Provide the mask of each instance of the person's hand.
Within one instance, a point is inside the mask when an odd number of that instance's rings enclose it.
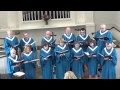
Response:
[[[66,54],[60,54],[60,56],[64,56]]]
[[[93,55],[93,57],[96,57],[96,55]]]
[[[89,59],[91,56],[92,55],[88,55]]]
[[[81,59],[82,58],[78,57],[77,60]]]
[[[48,60],[48,58],[43,58],[46,60]]]
[[[109,58],[104,58],[104,60],[109,60]]]
[[[20,64],[16,64],[15,67],[18,67],[19,65]]]
[[[100,41],[104,41],[104,39],[99,39]]]
[[[113,59],[108,59],[111,60]]]

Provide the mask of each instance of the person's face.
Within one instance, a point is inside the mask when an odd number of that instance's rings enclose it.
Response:
[[[112,44],[106,44],[107,51],[108,50],[110,50],[112,46]]]
[[[13,35],[12,31],[8,31],[7,33],[8,37],[12,37]]]
[[[102,26],[101,24],[100,29],[102,32],[106,30],[106,28],[103,24]]]
[[[43,47],[45,48],[44,49],[46,50],[50,47],[48,45]]]
[[[12,52],[11,55],[13,57],[17,56],[16,55],[16,52]]]
[[[26,51],[27,53],[31,52],[30,48],[28,47],[26,47]]]
[[[80,46],[80,44],[75,44],[75,48],[79,48]]]
[[[60,46],[63,46],[64,44],[64,42],[60,42]]]
[[[90,46],[94,46],[94,43],[90,43]]]
[[[25,33],[24,36],[24,38],[28,38],[29,37],[28,33]]]
[[[81,35],[85,35],[85,31],[81,30],[80,33]]]
[[[46,33],[46,37],[49,38],[51,37],[51,34],[50,33]]]
[[[71,29],[70,28],[66,28],[66,34],[70,35],[69,34],[71,33]]]

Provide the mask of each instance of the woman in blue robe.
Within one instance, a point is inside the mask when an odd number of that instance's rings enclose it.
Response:
[[[67,43],[69,47],[70,51],[74,46],[74,42],[75,44],[76,39],[75,35],[72,33],[71,32],[71,28],[69,27],[66,28],[66,33],[63,34],[62,37],[64,39],[65,43]]]
[[[83,67],[83,61],[82,57],[84,56],[84,53],[81,47],[80,48],[80,44],[77,42],[76,41],[75,45],[74,49],[73,47],[71,51],[72,61],[72,71],[73,71],[75,75],[78,79],[84,76]]]
[[[59,79],[64,79],[64,75],[66,72],[70,70],[70,61],[71,61],[69,47],[65,44],[64,43],[64,39],[60,39],[59,41],[59,45],[56,46],[54,51],[55,51],[56,65],[56,78]]]
[[[117,58],[117,54],[116,49],[112,47],[112,43],[111,42],[107,42],[106,45],[107,46],[103,49],[101,54],[103,55],[101,61],[102,68],[101,79],[116,79],[116,70]],[[111,57],[106,57],[109,56]]]
[[[31,52],[31,48],[30,45],[25,45],[24,51],[21,56],[21,59],[26,61],[23,63],[22,68],[25,73],[25,78],[28,79],[35,79],[36,77],[35,70],[36,66],[36,62],[28,62],[35,59],[36,59],[35,54],[32,50]]]
[[[34,38],[29,37],[28,33],[26,31],[24,34],[24,39],[23,37],[20,41],[20,46],[19,44],[21,52],[23,52],[25,45],[31,45],[32,49],[33,53],[34,52],[38,51],[36,49],[36,45],[34,40],[32,39]]]
[[[51,46],[50,48],[48,43],[45,43],[44,46],[40,51],[40,61],[42,72],[42,79],[53,79],[53,63],[52,65],[53,62],[54,57],[53,59],[54,56],[53,51],[51,48]]]
[[[47,31],[46,34],[46,36],[42,38],[42,42],[41,40],[42,47],[44,47],[44,43],[49,43],[49,45],[53,50],[55,47],[55,42],[56,40],[51,36],[51,32],[49,31]]]
[[[91,40],[90,42],[90,46],[88,46],[87,51],[90,55],[86,55],[88,56],[88,72],[90,80],[92,78],[97,78],[98,72],[98,61],[99,51],[99,47],[97,46],[96,45],[94,40]]]
[[[7,31],[7,37],[5,37],[4,42],[4,46],[7,57],[11,54],[10,53],[11,48],[15,48],[16,52],[16,54],[18,54],[18,50],[19,42],[17,37],[13,35],[12,31]]]
[[[21,66],[19,66],[21,65],[17,63],[17,64],[14,63],[21,60],[19,58],[17,54],[16,56],[16,50],[13,48],[12,50],[11,48],[10,55],[7,59],[7,70],[9,75],[12,76],[13,74],[14,73],[20,71]]]

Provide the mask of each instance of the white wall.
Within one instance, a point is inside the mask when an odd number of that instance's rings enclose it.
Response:
[[[115,17],[116,19],[116,15],[117,11],[94,11],[94,21],[96,25],[96,29],[98,29],[98,26],[101,24],[106,24],[107,26],[107,28],[109,28],[115,24],[116,20]]]

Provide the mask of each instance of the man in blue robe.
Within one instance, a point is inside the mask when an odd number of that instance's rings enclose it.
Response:
[[[68,71],[70,70],[70,61],[71,61],[69,47],[65,44],[64,43],[64,39],[60,39],[59,41],[59,45],[56,46],[54,51],[55,51],[56,65],[56,78],[59,79],[63,79],[64,78],[64,74]]]
[[[4,46],[7,57],[11,54],[10,53],[11,48],[15,48],[16,52],[16,54],[18,54],[18,50],[19,42],[17,37],[13,35],[13,32],[11,31],[7,31],[7,37],[5,37],[4,42]]]
[[[108,41],[106,44],[106,46],[102,51],[101,55],[102,59],[101,57],[102,72],[101,75],[101,79],[116,79],[116,70],[117,58],[117,54],[116,49],[112,47],[112,42]]]
[[[42,72],[42,79],[53,79],[53,64],[52,63],[54,58],[53,49],[52,51],[51,46],[50,48],[48,43],[45,43],[44,46],[40,51],[40,61]]]
[[[86,33],[86,29],[85,28],[81,28],[79,36],[77,36],[77,42],[79,42],[81,47],[82,47],[83,51],[86,52],[89,44],[90,38],[91,37],[87,34]],[[84,71],[88,69],[87,68],[88,57],[86,56],[83,57],[84,63]],[[84,73],[84,75],[85,75],[85,74]],[[87,76],[87,75],[86,74],[86,76]]]
[[[101,53],[102,51],[102,49],[105,48],[106,42],[108,41],[112,42],[112,33],[110,32],[106,29],[106,25],[102,24],[101,26],[100,24],[100,30],[96,32],[94,38],[96,38],[95,41],[96,39],[96,43],[99,47]],[[103,37],[104,39],[102,39]],[[105,37],[106,38],[104,38],[104,37]],[[97,40],[97,38],[98,38],[98,39]],[[100,38],[100,39],[99,40],[99,38]]]
[[[42,38],[41,44],[43,48],[44,44],[45,43],[49,43],[49,45],[53,50],[55,47],[55,39],[51,36],[51,32],[50,31],[46,31],[46,36]]]
[[[66,33],[63,34],[62,37],[67,45],[68,45],[70,50],[74,47],[74,42],[75,44],[76,39],[75,35],[72,33],[71,32],[71,28],[69,27],[66,28]]]

